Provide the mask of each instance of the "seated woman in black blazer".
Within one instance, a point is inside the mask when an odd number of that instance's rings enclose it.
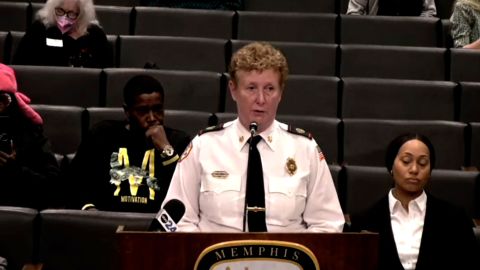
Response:
[[[424,190],[435,164],[435,152],[432,144],[427,137],[419,134],[407,134],[395,138],[388,147],[386,157],[386,166],[394,181],[394,186],[386,196],[361,215],[351,217],[352,230],[378,232],[380,237],[379,250],[379,270],[390,270],[471,269],[480,269],[477,258],[480,254],[473,231],[474,223],[464,210],[433,196]]]

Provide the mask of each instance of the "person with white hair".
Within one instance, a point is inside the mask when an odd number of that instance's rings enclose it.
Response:
[[[105,34],[96,18],[95,8],[92,0],[48,0],[43,7],[37,12],[35,21],[27,30],[19,45],[13,60],[13,64],[22,65],[61,66],[83,67],[102,68],[110,66],[113,61],[112,56],[111,49]]]

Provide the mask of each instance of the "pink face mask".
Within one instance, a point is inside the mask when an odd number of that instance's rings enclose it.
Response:
[[[62,33],[63,34],[67,33],[68,32],[73,28],[75,21],[65,16],[57,16],[57,26]]]

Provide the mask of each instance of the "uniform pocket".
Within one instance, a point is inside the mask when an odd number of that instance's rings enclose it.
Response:
[[[307,193],[307,181],[298,177],[284,177],[282,178],[269,178],[268,195],[269,198],[267,206],[267,216],[272,224],[283,226],[287,226],[292,223],[296,223],[300,221],[305,208]]]

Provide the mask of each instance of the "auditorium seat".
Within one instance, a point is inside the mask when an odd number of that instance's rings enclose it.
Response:
[[[112,270],[120,269],[121,263],[120,252],[116,234],[117,226],[124,225],[127,229],[136,230],[146,230],[155,216],[155,214],[114,212],[98,211],[87,211],[62,209],[56,210],[52,209],[40,212],[40,218],[41,222],[40,231],[40,259],[44,264],[44,270],[83,270],[87,269],[92,270]]]
[[[238,32],[237,39],[250,40],[273,41],[307,42],[324,43],[335,43],[336,39],[336,26],[337,14],[331,14],[310,13],[290,12],[268,12],[238,11]]]
[[[415,46],[436,47],[441,47],[440,40],[441,35],[440,28],[441,24],[439,18],[413,17],[385,16],[370,16],[340,15],[341,29],[341,35],[340,39],[342,44],[360,44],[383,45]]]
[[[28,18],[29,22],[33,22],[38,11],[45,5],[45,1],[41,2],[32,3],[30,4],[32,12],[30,14],[29,12],[30,18]]]
[[[134,33],[130,28],[133,7],[125,7],[116,5],[114,6],[107,6],[95,5],[95,9],[97,16],[99,22],[104,31],[108,35],[126,35]]]
[[[455,91],[457,84],[452,82],[444,81],[431,81],[409,80],[366,78],[358,78],[342,77],[343,84],[342,105],[342,112],[341,116],[344,118],[367,118],[390,119],[425,120],[447,120],[451,121],[455,120]]]
[[[320,1],[316,0],[299,0],[295,1],[287,0],[244,0],[244,11],[263,11],[267,12],[271,11],[284,12],[294,12],[317,13],[336,13],[335,4],[335,0],[324,0]]]
[[[338,149],[339,127],[341,120],[337,118],[308,116],[288,115],[277,115],[277,120],[281,122],[292,126],[296,128],[300,128],[312,134],[316,142],[322,151],[328,164],[338,164]]]
[[[334,44],[311,43],[299,42],[271,42],[271,44],[282,52],[285,56],[287,58],[289,70],[289,74],[319,75],[328,76],[337,76],[337,59],[338,45]],[[251,40],[232,40],[232,52],[234,52],[251,42]]]
[[[33,103],[39,104],[60,105],[83,106],[98,106],[100,97],[103,93],[100,92],[100,81],[101,69],[87,68],[73,68],[46,66],[33,66],[16,65],[12,66],[15,71],[19,90],[29,96]]]
[[[126,118],[123,107],[117,106],[119,107],[88,107],[85,112],[83,122],[82,132],[84,136],[87,131],[91,129],[94,125],[102,121],[107,120],[125,120]]]
[[[440,18],[441,19],[450,19],[451,16],[453,11],[453,7],[455,2],[455,0],[435,0],[435,2],[437,13],[436,17]]]
[[[471,166],[475,166],[479,171],[480,169],[480,150],[479,152],[480,146],[480,122],[471,122],[473,123],[469,123],[471,127],[471,131],[470,156],[470,164]]]
[[[236,112],[226,112],[222,113],[220,112],[216,112],[214,118],[217,120],[215,121],[211,121],[213,122],[212,125],[216,125],[221,123],[225,123],[229,121],[231,121],[237,118],[237,116]]]
[[[341,199],[340,192],[338,184],[341,173],[342,175],[342,171],[343,167],[340,166],[335,164],[329,164],[328,166],[333,179],[336,190],[339,197],[339,201]]]
[[[30,3],[28,2],[8,2],[0,1],[0,31],[25,31],[27,27],[29,20],[27,19],[29,15]]]
[[[349,1],[351,0],[339,0],[338,2],[337,0],[339,7],[339,14],[346,14],[348,10]]]
[[[36,248],[36,218],[38,214],[37,210],[27,208],[8,206],[0,206],[0,255],[8,260],[8,269],[16,270],[20,270],[25,264],[35,262],[37,256],[35,248]]]
[[[460,121],[467,122],[480,122],[480,108],[479,104],[480,100],[480,81],[478,82],[460,82],[461,93],[460,102]]]
[[[199,131],[209,126],[208,123],[211,113],[207,112],[182,110],[165,110],[165,125],[175,129],[183,130],[193,138]],[[87,110],[88,119],[84,119],[85,126],[84,127],[84,132],[85,132],[94,125],[99,122],[105,120],[122,120],[126,118],[123,109],[119,107],[101,108],[89,107]]]
[[[451,34],[452,24],[450,20],[448,19],[441,19],[441,30],[442,34],[441,39],[441,44],[445,45],[444,46],[444,47],[449,48],[453,47],[453,39]]]
[[[8,56],[7,54],[7,48],[10,46],[7,44],[8,38],[8,32],[4,31],[6,32],[0,32],[0,62],[3,63],[8,63],[9,54]]]
[[[467,49],[459,48],[450,49],[451,54],[450,75],[450,80],[457,82],[463,81],[467,81],[480,82],[479,69],[480,71],[480,51],[476,50]]]
[[[337,99],[339,83],[340,79],[338,77],[326,76],[298,75],[289,75],[286,82],[285,88],[282,95],[282,101],[279,106],[278,110],[278,114],[307,115],[314,116],[337,117]],[[232,98],[227,85],[224,85],[227,89],[226,93],[225,112],[236,112],[236,105]]]
[[[150,75],[157,79],[162,83],[165,93],[165,109],[188,110],[194,110],[211,112],[215,112],[219,110],[221,105],[221,73],[202,71],[185,71],[163,70],[150,70],[126,68],[113,68],[111,69],[104,69],[106,76],[106,105],[110,107],[117,107],[123,105],[123,89],[127,81],[135,75],[146,74]]]
[[[111,53],[111,56],[112,62],[110,66],[105,66],[108,67],[116,67],[117,65],[117,49],[118,35],[107,35],[107,39],[109,44],[109,49]]]
[[[136,14],[135,31],[135,35],[173,36],[196,37],[230,39],[233,37],[233,20],[235,13],[234,11],[217,10],[195,9],[165,8],[159,7],[135,7]]]
[[[349,165],[344,167],[344,177],[340,178],[339,187],[345,191],[345,195],[343,209],[345,214],[354,215],[361,213],[370,207],[376,202],[386,195],[389,190],[393,185],[393,181],[386,168],[385,167],[367,166],[353,166]]]
[[[184,131],[191,136],[192,139],[199,131],[204,129],[209,126],[209,119],[212,113],[208,112],[195,111],[181,110],[165,110],[165,125],[177,129]]]
[[[225,52],[225,47],[228,40],[217,39],[186,37],[148,36],[131,36],[119,35],[120,49],[119,67],[130,67],[143,68],[146,63],[151,63],[156,65],[160,69],[185,70],[200,70],[222,72],[226,71]]]
[[[397,46],[363,45],[340,45],[341,54],[340,77],[367,77],[388,78],[421,80],[445,80],[446,60],[446,53],[447,49],[443,48]]]
[[[344,128],[344,136],[343,145],[344,163],[351,165],[374,166],[384,166],[385,152],[389,142],[399,135],[409,132],[416,132],[421,133],[428,137],[432,142],[436,151],[436,168],[443,169],[447,169],[460,170],[465,163],[465,132],[466,124],[459,122],[435,120],[394,120],[372,119],[349,119],[343,118]]]
[[[477,206],[480,201],[480,173],[478,172],[455,170],[450,170],[434,169],[431,178],[426,188],[431,194],[448,201],[464,209],[471,218],[480,218],[480,207]]]
[[[18,31],[11,31],[9,32],[10,36],[10,46],[5,49],[8,50],[4,53],[9,56],[7,60],[9,61],[4,63],[8,64],[10,64],[12,63],[17,49],[19,44],[25,33],[26,32]]]
[[[52,147],[52,151],[57,154],[64,155],[75,153],[80,143],[82,134],[82,115],[84,111],[84,107],[52,105],[46,105],[34,104],[33,107],[42,117],[44,121],[44,134],[50,141]]]
[[[131,7],[135,6],[139,4],[139,0],[95,0],[95,4],[97,5],[101,5],[120,6],[124,6]]]

